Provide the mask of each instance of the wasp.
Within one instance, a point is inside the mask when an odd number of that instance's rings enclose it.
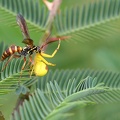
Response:
[[[12,59],[13,58],[19,58],[23,56],[24,63],[23,64],[21,69],[22,71],[25,67],[26,63],[26,56],[29,55],[29,63],[32,63],[32,69],[31,76],[34,70],[34,73],[38,76],[43,76],[47,73],[48,69],[47,65],[54,66],[56,65],[51,63],[50,63],[45,60],[44,57],[52,58],[57,52],[60,46],[60,40],[63,40],[67,38],[68,37],[54,38],[50,39],[45,41],[41,46],[36,46],[33,44],[33,40],[30,38],[26,22],[22,15],[20,14],[18,14],[16,18],[17,18],[17,24],[18,24],[20,28],[24,38],[22,42],[22,44],[23,42],[26,46],[22,48],[22,47],[14,45],[10,46],[8,49],[3,52],[1,59],[1,61],[4,61],[7,57],[8,59],[3,68],[2,67],[2,72],[5,69],[8,64]],[[59,43],[57,48],[53,53],[52,55],[45,54],[42,50],[46,45],[53,42],[58,41],[59,39]],[[34,62],[32,59],[32,54],[35,53]]]
[[[2,67],[2,71],[5,69],[8,64],[12,59],[13,58],[20,58],[22,55],[24,58],[24,62],[22,67],[22,71],[23,70],[26,64],[26,56],[29,54],[30,61],[32,61],[32,57],[30,56],[34,53],[33,52],[37,50],[37,46],[33,45],[33,40],[30,38],[27,27],[26,22],[22,15],[20,14],[18,14],[17,17],[17,23],[20,27],[24,37],[24,40],[22,42],[26,44],[26,46],[22,48],[22,47],[14,45],[11,46],[4,51],[1,58],[1,61],[4,61],[7,57],[8,59],[3,68]]]

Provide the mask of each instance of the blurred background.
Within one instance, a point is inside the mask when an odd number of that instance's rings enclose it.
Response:
[[[102,70],[118,72],[120,71],[120,5],[120,0],[105,0],[91,0],[63,0],[59,12],[58,16],[61,15],[60,19],[62,19],[61,26],[67,29],[58,28],[54,27],[52,35],[55,36],[59,35],[62,36],[71,36],[71,38],[65,41],[61,41],[61,46],[55,57],[51,59],[47,59],[48,61],[56,64],[55,68],[50,66],[49,69],[55,70],[58,69],[87,69]],[[0,10],[0,41],[4,41],[5,45],[16,45],[24,47],[24,44],[22,43],[23,37],[19,27],[16,22],[16,13],[11,10],[6,9],[7,5],[3,5],[3,0],[1,0],[0,5],[1,5]],[[74,118],[78,118],[82,120],[91,118],[101,120],[101,115],[103,115],[103,119],[108,120],[118,120],[119,116],[120,106],[119,108],[119,102],[114,104],[108,105],[104,104],[96,105],[97,106],[92,105],[88,106],[80,110],[76,108],[72,110],[77,113],[72,117],[67,117],[69,120]],[[29,15],[25,14],[25,18],[27,22],[30,36],[34,41],[35,45],[39,45],[40,40],[44,34],[45,30],[39,26],[36,22],[29,17]],[[58,43],[49,44],[49,45],[45,53],[52,54],[56,48]],[[72,21],[69,21],[68,16],[66,19],[66,15],[70,15],[66,13],[67,9],[73,10],[73,13],[71,13],[72,18],[73,17]],[[8,96],[10,101],[5,102],[11,102],[10,106],[12,110],[12,103],[16,102],[12,100],[13,94]],[[77,16],[80,12],[82,14],[80,18],[78,15],[78,17],[81,22],[80,26],[77,23]],[[68,23],[72,23],[70,29],[69,25],[64,26],[65,22],[64,19],[68,20]],[[78,7],[78,11],[74,17],[74,9],[77,10]],[[31,7],[30,16],[34,15]],[[98,13],[101,14],[96,14],[98,9],[103,10]],[[56,23],[59,22],[59,17],[56,18]],[[42,7],[43,5],[42,0],[39,0]],[[102,9],[103,5],[102,7],[103,4],[106,8]],[[15,9],[18,6],[14,4]],[[46,14],[47,12],[43,12],[43,15]],[[114,9],[118,7],[118,13],[116,9]],[[2,111],[6,111],[7,107]],[[6,112],[6,116],[10,114]],[[47,11],[47,9],[44,5],[45,10]],[[27,4],[25,4],[26,8],[27,10]],[[88,114],[86,117],[86,111]],[[88,12],[92,10],[92,12]],[[11,9],[13,8],[8,8]],[[94,112],[94,117],[93,115]]]

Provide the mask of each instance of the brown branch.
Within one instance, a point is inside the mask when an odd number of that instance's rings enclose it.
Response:
[[[44,34],[42,41],[46,41],[46,39],[50,36],[52,28],[52,25],[55,17],[59,9],[60,5],[62,1],[63,0],[53,0],[53,2],[48,2],[47,0],[43,0],[43,1],[47,7],[50,12],[48,18],[47,23],[46,24],[47,28],[45,32],[45,36]]]
[[[61,3],[63,1],[61,0],[52,0],[54,1],[50,4],[47,0],[47,2],[46,4],[45,2],[46,0],[44,0],[44,4],[45,3],[48,8],[50,12],[49,15],[47,23],[48,27],[48,30],[51,30],[51,26],[58,11]]]

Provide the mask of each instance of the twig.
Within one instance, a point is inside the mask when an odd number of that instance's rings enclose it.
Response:
[[[53,2],[48,2],[47,0],[43,0],[43,1],[47,7],[50,12],[48,18],[46,25],[47,27],[45,28],[47,28],[45,32],[45,36],[44,34],[42,41],[45,41],[48,37],[49,36],[50,36],[52,28],[52,25],[55,17],[58,11],[60,5],[62,1],[63,0],[53,0]]]

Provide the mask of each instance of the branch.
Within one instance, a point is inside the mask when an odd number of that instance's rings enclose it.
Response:
[[[46,0],[43,0],[46,5],[48,8],[50,12],[49,15],[47,23],[48,26],[51,26],[58,11],[60,5],[62,1],[63,0],[53,0],[53,2],[51,3]],[[52,28],[47,27],[50,29]]]
[[[60,5],[62,1],[63,0],[53,0],[53,2],[50,2],[46,0],[43,0],[43,1],[47,7],[50,12],[49,15],[47,23],[46,22],[47,30],[45,31],[45,35],[44,35],[42,40],[45,41],[48,37],[49,36],[50,36],[52,28],[52,25],[55,17],[58,11]]]

